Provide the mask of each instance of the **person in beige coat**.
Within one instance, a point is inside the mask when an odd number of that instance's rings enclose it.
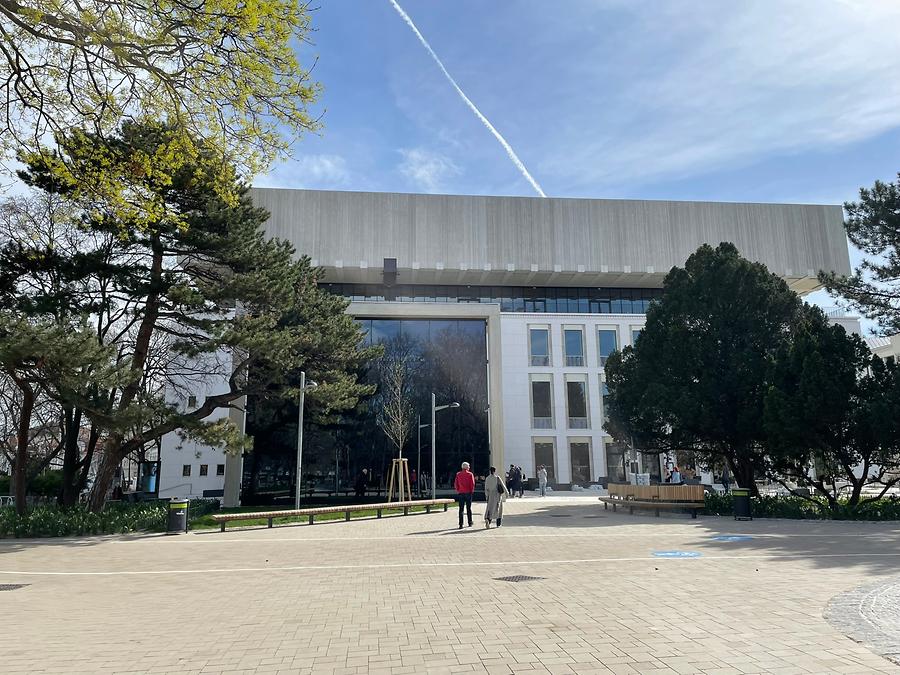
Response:
[[[503,500],[508,492],[507,488],[501,478],[496,473],[496,467],[490,467],[490,474],[485,478],[484,485],[486,500],[487,502],[484,515],[485,527],[489,529],[493,521],[496,520],[497,526],[501,526],[502,516]]]

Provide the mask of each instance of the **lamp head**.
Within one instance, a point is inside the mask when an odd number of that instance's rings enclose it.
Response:
[[[460,406],[461,405],[457,402],[451,402],[448,407],[451,408],[459,408]]]

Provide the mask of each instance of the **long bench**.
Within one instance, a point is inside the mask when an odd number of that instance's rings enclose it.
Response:
[[[633,514],[635,508],[654,509],[658,518],[661,509],[690,511],[692,518],[696,519],[697,511],[705,507],[704,494],[704,487],[700,485],[664,485],[642,486],[626,484],[609,484],[608,491],[609,496],[599,498],[604,504],[605,511],[611,504],[615,513],[617,506],[629,507],[629,513]]]
[[[312,525],[316,516],[337,513],[344,513],[346,522],[350,520],[350,514],[354,512],[376,510],[376,518],[381,518],[384,510],[403,510],[403,515],[408,515],[411,507],[424,507],[426,512],[430,514],[432,507],[441,506],[446,513],[450,504],[457,503],[452,499],[435,499],[433,500],[413,500],[409,501],[310,508],[275,511],[250,512],[215,514],[211,516],[212,520],[220,525],[220,531],[224,533],[226,524],[233,521],[267,519],[269,529],[273,527],[273,520],[277,518],[292,517],[308,517],[308,524]]]

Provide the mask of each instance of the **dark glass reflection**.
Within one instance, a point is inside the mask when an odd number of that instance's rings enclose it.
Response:
[[[466,303],[499,304],[502,312],[554,313],[610,313],[645,314],[651,301],[661,297],[663,291],[658,288],[532,287],[492,286],[399,285],[391,287],[375,284],[321,284],[324,289],[358,302],[364,301],[375,302],[387,301],[408,302]]]
[[[417,424],[430,425],[431,392],[435,393],[438,406],[457,401],[461,407],[437,412],[437,491],[447,490],[462,461],[469,461],[476,476],[484,476],[489,468],[486,327],[484,320],[408,320],[360,318],[366,344],[383,344],[385,356],[370,365],[363,377],[378,386],[377,392],[337,425],[317,426],[309,412],[304,428],[303,473],[304,490],[315,490],[317,495],[329,491],[351,489],[355,478],[364,467],[370,473],[369,493],[375,495],[388,479],[391,461],[399,452],[378,422],[388,398],[383,383],[388,366],[400,367],[405,374],[404,397],[413,415],[403,451],[411,470],[431,475],[431,430],[428,425],[421,429],[421,460],[419,456]],[[243,504],[291,503],[296,473],[297,406],[289,402],[249,401],[247,433],[254,437],[254,450],[244,461]]]

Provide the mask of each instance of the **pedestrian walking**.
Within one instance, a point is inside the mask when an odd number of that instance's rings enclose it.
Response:
[[[545,498],[548,481],[548,474],[545,466],[541,465],[537,473],[540,496]]]
[[[509,491],[511,496],[515,496],[516,489],[515,472],[515,465],[511,464],[507,473],[506,485]]]
[[[490,467],[490,474],[484,479],[484,485],[486,500],[486,504],[484,516],[485,528],[488,530],[495,519],[500,527],[502,518],[502,499],[507,490],[500,476],[496,475],[496,467]]]
[[[526,476],[524,471],[522,467],[518,465],[517,470],[517,479],[518,495],[521,499],[524,495],[524,491],[526,482]]]
[[[457,493],[457,500],[459,504],[459,529],[463,529],[463,524],[464,508],[467,512],[468,526],[472,527],[473,523],[472,510],[472,500],[475,488],[475,478],[469,469],[470,467],[469,462],[463,462],[461,466],[461,470],[457,473],[454,482],[454,486]]]

